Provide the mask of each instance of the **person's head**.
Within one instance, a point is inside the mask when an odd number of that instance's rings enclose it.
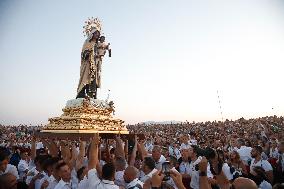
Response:
[[[37,156],[41,156],[48,155],[47,151],[43,148],[38,149],[36,150],[36,154]]]
[[[253,146],[252,145],[251,141],[248,139],[245,140],[245,145],[249,147]]]
[[[114,181],[115,177],[115,167],[113,163],[106,163],[102,168],[102,179],[112,181]]]
[[[67,182],[69,182],[71,178],[71,171],[68,165],[64,162],[60,163],[56,166],[56,168],[58,172],[59,177],[64,181]]]
[[[138,169],[132,166],[130,166],[126,168],[124,172],[124,176],[122,177],[124,177],[124,181],[127,183],[129,183],[135,179],[138,178],[138,173],[139,173]]]
[[[276,183],[273,187],[273,189],[284,189],[284,183],[280,183],[282,184],[279,183],[277,185]]]
[[[262,152],[263,150],[261,146],[254,146],[251,151],[251,156],[252,158],[261,157]]]
[[[242,177],[238,177],[240,178],[235,179],[233,183],[232,184],[233,188],[238,189],[258,189],[258,188],[254,181],[250,179]]]
[[[45,172],[50,176],[53,172],[53,167],[57,164],[58,160],[58,158],[49,158],[43,161],[43,165],[42,167]]]
[[[155,162],[153,158],[151,157],[145,157],[142,165],[142,171],[146,174],[150,173],[155,167]]]
[[[234,147],[237,146],[237,142],[236,138],[231,138],[230,143],[232,144],[230,145]]]
[[[197,156],[197,148],[193,146],[188,149],[189,153],[189,157],[192,159],[196,158]]]
[[[3,151],[1,152],[0,150],[0,171],[4,172],[6,169],[9,162],[9,159],[7,154]]]
[[[52,170],[52,174],[55,178],[55,179],[59,181],[60,179],[59,172],[60,171],[56,169],[57,165],[64,162],[63,160],[58,157],[55,157],[53,158],[56,163],[54,165],[53,163]]]
[[[95,30],[92,35],[92,40],[98,40],[100,36],[100,32],[97,30]]]
[[[28,151],[23,149],[23,150],[20,151],[20,155],[22,160],[26,160],[26,162],[29,158],[29,156]]]
[[[156,145],[155,145],[152,150],[152,158],[156,161],[154,162],[158,162],[161,156],[162,152],[161,147]]]
[[[43,169],[43,162],[49,157],[44,155],[43,155],[39,155],[35,157],[34,161],[36,168],[38,171],[42,171]]]
[[[87,174],[88,169],[84,166],[82,167],[79,169],[78,169],[77,173],[77,177],[79,181],[83,180],[84,178]]]
[[[120,171],[125,170],[126,164],[126,162],[124,158],[120,157],[116,157],[115,160],[115,167],[117,171]]]
[[[279,152],[284,153],[284,141],[281,141],[278,146],[279,150],[278,148]]]
[[[106,161],[107,161],[107,151],[101,151],[101,160]]]
[[[238,152],[234,150],[231,152],[230,153],[230,160],[233,162],[239,162],[240,160],[240,156]]]
[[[258,166],[254,167],[252,173],[251,171],[252,177],[252,178],[257,185],[259,186],[263,180],[268,180],[267,176],[264,169],[262,168],[263,167]]]
[[[277,140],[274,138],[272,138],[271,141],[271,148],[274,149],[277,147]]]
[[[237,144],[236,144],[239,149],[241,146],[245,146],[245,140],[241,138],[238,138],[237,140]]]
[[[99,40],[102,44],[105,40],[105,36],[100,36]]]
[[[17,180],[16,176],[12,175],[14,174],[8,173],[4,173],[6,174],[0,175],[0,189],[17,189]]]
[[[189,159],[189,148],[181,148],[181,156],[183,161],[188,161]]]

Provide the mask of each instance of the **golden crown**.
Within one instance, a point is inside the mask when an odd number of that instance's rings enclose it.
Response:
[[[91,34],[96,30],[100,32],[101,32],[102,26],[101,21],[97,18],[95,18],[91,17],[90,19],[89,17],[87,21],[85,21],[85,26],[83,26],[84,32],[83,30],[84,36],[90,36],[90,34]]]

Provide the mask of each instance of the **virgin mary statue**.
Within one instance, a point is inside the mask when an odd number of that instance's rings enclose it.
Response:
[[[83,32],[88,36],[84,43],[81,54],[80,78],[77,90],[77,98],[84,98],[87,96],[96,99],[97,97],[97,88],[101,88],[101,69],[102,61],[107,49],[111,57],[111,52],[109,48],[109,44],[105,44],[105,37],[101,35],[101,22],[96,18],[94,19],[90,19],[86,22],[86,26],[84,26],[85,31]]]

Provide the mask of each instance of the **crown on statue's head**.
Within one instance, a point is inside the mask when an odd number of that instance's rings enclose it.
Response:
[[[97,31],[101,32],[102,28],[102,26],[101,21],[97,18],[95,18],[91,17],[90,19],[89,17],[87,21],[85,21],[85,26],[83,26],[84,32],[83,30],[84,36],[85,36],[89,37],[90,35],[96,31]]]

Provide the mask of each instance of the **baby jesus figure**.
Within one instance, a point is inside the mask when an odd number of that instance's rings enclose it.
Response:
[[[98,50],[98,54],[97,56],[102,59],[102,58],[105,54],[107,49],[108,51],[109,57],[111,57],[111,49],[109,47],[110,43],[107,44],[105,41],[105,36],[101,36],[98,42],[98,47],[97,45]]]

